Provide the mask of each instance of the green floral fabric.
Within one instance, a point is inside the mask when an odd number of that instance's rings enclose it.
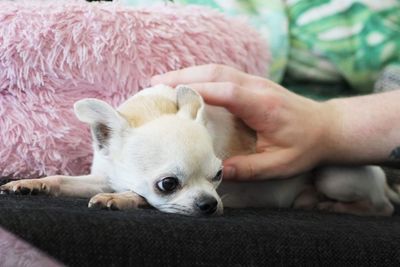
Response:
[[[395,0],[382,0],[378,1],[370,0],[351,1],[335,0],[314,0],[312,1],[290,1],[287,5],[287,15],[289,19],[290,37],[290,59],[287,66],[288,72],[298,77],[316,79],[322,81],[337,81],[344,78],[358,93],[370,93],[381,72],[393,64],[398,64],[400,60],[400,2]]]
[[[282,0],[207,0],[175,0],[174,2],[185,4],[197,4],[206,5],[217,9],[231,16],[238,16],[247,17],[250,24],[252,24],[268,42],[272,59],[269,66],[269,73],[266,74],[269,78],[275,81],[279,81],[282,79],[287,63],[289,49],[288,20],[285,10],[285,5]]]
[[[347,82],[355,93],[368,93],[373,91],[374,85],[386,70],[400,69],[400,14],[400,0],[267,0],[174,0],[180,4],[195,4],[208,6],[232,16],[246,16],[251,24],[258,29],[261,35],[268,41],[272,56],[272,62],[267,77],[277,82],[281,81],[284,73],[293,80],[309,80],[326,83]],[[127,4],[136,5],[147,5],[165,1],[122,0]]]

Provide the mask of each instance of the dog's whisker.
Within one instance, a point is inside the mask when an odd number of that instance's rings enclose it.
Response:
[[[163,210],[169,209],[182,210],[190,210],[188,209],[190,208],[186,207],[181,206],[183,207],[177,206],[163,206],[161,207],[157,207],[158,209]]]
[[[162,204],[158,205],[155,205],[156,208],[166,212],[170,212],[172,213],[177,212],[186,214],[190,214],[191,213],[191,209],[188,207],[183,205],[177,204]]]
[[[166,204],[161,204],[156,206],[159,207],[165,207],[172,206],[184,208],[188,208],[187,206],[179,204],[172,203],[168,203]]]
[[[170,207],[163,210],[177,211],[179,211],[187,213],[191,210],[185,209],[176,208],[172,207]]]
[[[190,211],[192,210],[187,209],[183,209],[172,207],[168,207],[170,208],[163,208],[162,211],[167,212],[175,213],[176,212],[186,214],[190,214]]]
[[[228,198],[229,194],[225,194],[221,196],[220,195],[221,200],[224,200],[227,196]]]

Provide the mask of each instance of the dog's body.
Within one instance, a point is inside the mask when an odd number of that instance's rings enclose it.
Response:
[[[94,155],[91,175],[77,177],[57,176],[11,182],[1,187],[2,192],[15,192],[28,193],[43,192],[54,195],[90,197],[89,207],[96,206],[121,209],[134,208],[148,204],[162,211],[189,215],[222,214],[222,206],[235,207],[292,207],[308,209],[313,208],[363,215],[392,215],[393,207],[390,201],[399,201],[398,195],[387,186],[385,175],[379,167],[372,166],[354,167],[331,167],[283,180],[268,180],[256,182],[221,182],[222,160],[231,156],[254,153],[256,140],[254,133],[224,109],[206,105],[198,94],[189,88],[181,87],[175,90],[166,86],[160,85],[142,91],[129,99],[119,107],[117,111],[102,101],[91,99],[79,100],[75,106],[75,112],[80,120],[91,125],[93,140]]]

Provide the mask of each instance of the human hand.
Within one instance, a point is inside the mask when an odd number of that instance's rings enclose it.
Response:
[[[330,129],[333,125],[334,111],[329,104],[320,103],[295,94],[269,80],[247,74],[226,66],[212,64],[193,67],[171,72],[153,77],[152,85],[163,83],[174,87],[180,84],[184,84],[198,91],[208,104],[222,106],[241,119],[257,133],[256,154],[235,156],[224,161],[224,179],[249,180],[275,178],[286,178],[309,170],[324,160],[331,147]]]

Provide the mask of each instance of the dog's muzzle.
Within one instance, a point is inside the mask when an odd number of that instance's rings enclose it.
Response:
[[[216,199],[212,196],[203,196],[205,197],[200,197],[196,202],[195,207],[198,211],[200,213],[204,215],[209,215],[213,214],[217,211],[218,203],[217,199]]]

